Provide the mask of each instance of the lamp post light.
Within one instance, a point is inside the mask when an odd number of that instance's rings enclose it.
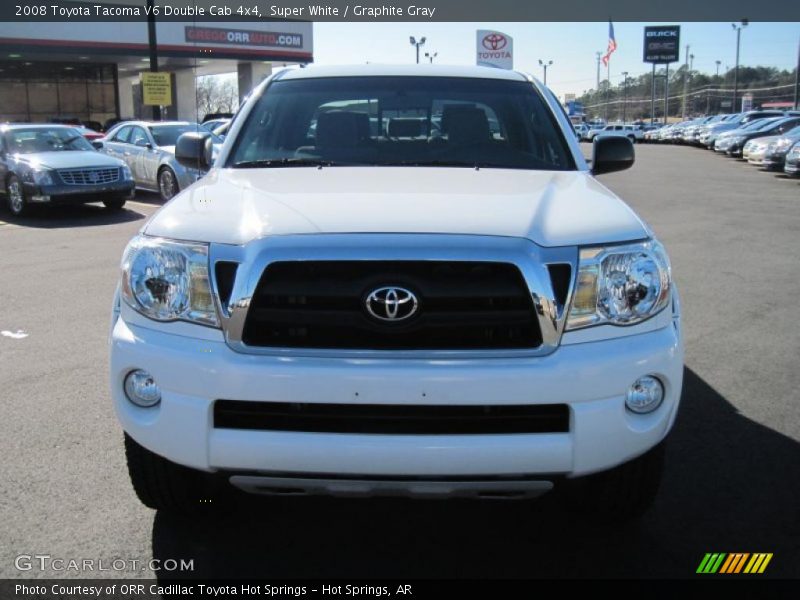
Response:
[[[435,58],[438,56],[438,52],[429,53],[427,52],[423,55],[430,60],[428,61],[432,64],[433,63]]]
[[[414,36],[410,36],[410,44],[416,47],[416,63],[419,64],[420,60],[420,47],[424,45],[426,41],[426,37],[421,37],[418,42]]]
[[[743,28],[747,27],[749,22],[748,19],[742,19],[739,25],[732,23],[731,25],[736,34],[736,61],[734,75],[734,86],[732,110],[736,111],[737,98],[738,94],[738,78],[740,54],[740,46],[741,32]]]
[[[623,123],[627,122],[627,92],[628,72],[622,72],[623,80]]]
[[[543,82],[546,87],[547,83],[547,71],[549,65],[550,67],[553,63],[553,60],[545,61],[541,61],[543,60],[539,59],[538,62],[543,68],[544,75],[543,78]]]
[[[596,51],[597,72],[596,83],[596,88],[599,92],[600,86],[600,69],[601,57],[604,56],[602,52],[598,51],[597,53]]]
[[[721,60],[717,60],[715,61],[716,67],[716,77],[719,77],[719,73],[720,67],[722,61]]]

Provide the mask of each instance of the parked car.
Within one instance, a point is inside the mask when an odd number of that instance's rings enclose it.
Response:
[[[715,145],[715,151],[719,152],[723,152],[731,156],[737,156],[741,155],[744,144],[751,139],[761,137],[776,135],[781,135],[797,126],[800,122],[800,117],[779,117],[760,120],[754,123],[754,128],[747,127],[732,131],[727,133],[718,140]]]
[[[787,175],[794,176],[800,176],[800,142],[796,142],[790,149],[785,156],[784,171]]]
[[[787,154],[796,143],[800,141],[800,126],[798,126],[779,137],[775,138],[767,147],[761,160],[760,166],[768,170],[783,170]]]
[[[83,125],[79,125],[74,127],[77,130],[82,134],[84,138],[91,142],[97,140],[104,138],[104,134],[97,131],[89,128]]]
[[[134,186],[131,171],[124,162],[97,152],[77,128],[58,124],[0,125],[0,181],[4,182],[0,189],[5,195],[8,208],[15,216],[26,215],[34,204],[44,205],[101,202],[109,209],[120,210],[133,192]]]
[[[208,131],[213,132],[217,129],[231,121],[231,118],[223,118],[219,119],[214,119],[205,121],[200,125]]]
[[[781,136],[765,136],[750,139],[743,145],[741,156],[741,160],[745,161],[752,165],[759,166],[763,165],[763,160],[769,146],[772,142]]]
[[[175,159],[174,151],[176,141],[181,134],[202,129],[199,125],[190,122],[174,121],[155,122],[149,121],[125,121],[113,127],[98,146],[105,153],[125,161],[132,171],[137,188],[160,193],[162,200],[167,201],[180,191],[194,182],[205,173],[180,165]],[[219,138],[214,138],[215,142],[220,142]]]
[[[612,124],[606,126],[601,130],[594,132],[590,139],[594,139],[597,137],[624,137],[628,139],[633,143],[642,140],[645,132],[640,128],[630,124]]]
[[[724,133],[738,129],[750,125],[752,122],[769,118],[775,118],[785,116],[783,111],[775,110],[760,110],[758,111],[751,111],[744,113],[737,113],[730,118],[716,124],[700,135],[699,139],[700,143],[708,148],[713,150],[717,139]]]
[[[497,497],[533,497],[557,486],[570,507],[618,518],[638,517],[654,499],[662,470],[664,441],[675,420],[684,376],[679,304],[666,252],[649,227],[593,175],[631,167],[634,147],[627,138],[603,137],[594,142],[591,172],[557,98],[539,82],[514,71],[476,67],[358,65],[278,71],[258,87],[244,107],[211,172],[152,216],[124,252],[110,340],[111,395],[123,429],[130,476],[139,500],[153,508],[181,511],[203,499],[223,502],[224,493],[206,483],[221,482],[254,493]],[[176,158],[192,168],[211,168],[208,134],[186,133],[177,141]],[[427,119],[441,118],[443,137],[387,135],[407,131],[398,107]],[[361,101],[346,109],[328,110],[343,98]],[[490,117],[498,119],[503,136],[491,135]],[[372,133],[369,118],[378,114],[381,121]]]

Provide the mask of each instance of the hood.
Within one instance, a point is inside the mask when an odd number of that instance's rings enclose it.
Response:
[[[34,168],[45,168],[58,169],[104,167],[120,167],[123,161],[96,151],[86,151],[57,151],[15,155],[15,159]]]
[[[759,137],[754,137],[747,142],[754,145],[757,144],[762,144],[767,145],[778,140],[780,136],[763,136]]]
[[[345,167],[321,168],[298,167],[266,169],[216,169],[172,200],[151,218],[145,229],[146,234],[177,239],[236,244],[271,235],[327,233],[430,233],[487,235],[526,238],[542,246],[559,246],[627,241],[648,237],[649,230],[628,206],[584,171],[567,172],[425,167]]]

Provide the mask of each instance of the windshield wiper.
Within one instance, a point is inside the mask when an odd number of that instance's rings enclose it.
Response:
[[[62,141],[62,145],[66,146],[74,142],[79,139],[83,138],[83,136],[81,135],[77,135],[66,139],[66,140]]]
[[[237,162],[232,165],[233,168],[263,168],[315,166],[319,168],[326,167],[337,166],[337,163],[327,160],[304,158],[284,158],[280,159],[267,159],[248,161]]]
[[[417,166],[424,167],[428,166],[439,167],[459,167],[479,169],[484,167],[487,168],[505,168],[500,165],[488,162],[474,161],[433,160],[420,161],[414,160],[397,161],[376,163],[379,166]]]

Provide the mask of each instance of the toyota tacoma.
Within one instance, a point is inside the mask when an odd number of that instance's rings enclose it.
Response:
[[[664,442],[675,420],[681,394],[683,361],[679,303],[667,254],[649,226],[593,176],[633,165],[634,147],[625,137],[598,137],[587,162],[556,97],[535,79],[518,72],[474,67],[356,66],[282,69],[261,84],[239,110],[217,155],[207,134],[187,132],[177,142],[176,157],[184,166],[210,172],[160,209],[125,248],[112,320],[110,381],[114,407],[123,428],[129,471],[137,496],[150,508],[179,510],[224,497],[231,488],[262,494],[402,495],[418,497],[529,498],[549,492],[573,509],[619,518],[639,516],[654,500],[663,468]]]

